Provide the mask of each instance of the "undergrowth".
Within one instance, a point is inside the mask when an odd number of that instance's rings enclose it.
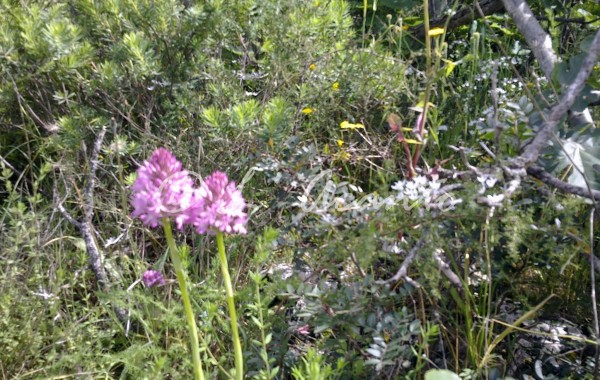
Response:
[[[529,54],[505,16],[493,16],[431,38],[430,52],[409,30],[421,21],[421,2],[383,3],[379,10],[370,2],[318,1],[151,1],[147,0],[49,2],[0,0],[0,203],[0,348],[0,373],[3,379],[57,379],[61,378],[148,379],[190,378],[192,365],[182,307],[164,236],[132,219],[129,199],[136,168],[159,146],[167,147],[192,171],[204,176],[218,169],[228,171],[248,201],[249,233],[228,239],[228,257],[234,285],[247,376],[258,379],[422,378],[428,369],[445,368],[469,378],[501,378],[510,372],[511,327],[496,322],[506,319],[505,303],[519,304],[519,317],[571,318],[577,325],[589,322],[589,228],[590,205],[579,198],[557,194],[538,182],[523,183],[515,196],[495,207],[481,206],[478,197],[496,198],[507,187],[501,174],[491,172],[473,181],[443,174],[445,169],[459,171],[471,164],[485,166],[516,154],[532,132],[529,122],[535,115],[542,91],[557,90],[553,80],[536,78]],[[230,378],[234,362],[229,321],[213,236],[177,231],[197,325],[201,356],[208,378]],[[102,129],[107,131],[94,175],[92,233],[102,253],[110,288],[102,292],[90,267],[87,243],[67,215],[84,222],[93,146]],[[161,270],[167,280],[164,287],[146,288],[140,278],[147,269]],[[496,137],[490,119],[504,125],[504,134]],[[414,127],[426,112],[426,133]],[[414,260],[401,276],[396,276],[409,255]],[[418,164],[413,174],[408,163],[417,156]],[[490,99],[491,88],[498,88],[498,99]],[[115,310],[127,310],[125,321]],[[494,145],[494,158],[485,150]]]

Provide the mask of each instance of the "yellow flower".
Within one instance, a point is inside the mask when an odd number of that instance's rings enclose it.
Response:
[[[446,31],[442,28],[437,27],[439,28],[434,28],[430,30],[429,31],[429,37],[432,37],[440,35],[444,33]]]
[[[338,91],[339,89],[339,82],[335,81],[337,82],[335,82],[332,84],[332,88],[334,91]]]
[[[307,108],[303,108],[301,112],[306,115],[312,114],[315,111],[312,108],[306,107]]]
[[[340,128],[343,129],[349,129],[353,130],[358,129],[364,129],[364,125],[363,125],[359,123],[353,124],[348,122],[348,121],[344,121],[340,123]]]
[[[338,152],[334,157],[339,160],[344,161],[349,161],[351,157],[349,153],[345,151],[340,151],[342,152]]]
[[[317,67],[316,64],[312,63],[311,63],[308,68],[310,69],[308,70],[314,71],[316,68]]]
[[[402,30],[406,31],[407,30],[409,29],[409,26],[405,24],[403,25],[402,26]]]
[[[337,144],[340,148],[341,147],[344,145],[344,141],[340,139],[337,140]]]

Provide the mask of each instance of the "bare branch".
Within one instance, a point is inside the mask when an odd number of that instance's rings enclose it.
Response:
[[[552,78],[554,66],[558,59],[552,47],[552,39],[541,26],[525,0],[502,0],[504,7],[514,21],[517,28],[523,35],[528,45],[532,50],[535,57],[538,61],[542,70],[548,79]]]
[[[61,200],[58,199],[58,194],[55,186],[54,191],[54,196],[58,211],[60,212],[67,221],[78,229],[80,230],[81,228],[81,223],[77,220],[67,211],[63,205]]]
[[[591,292],[592,308],[594,319],[594,330],[596,338],[596,342],[600,344],[600,328],[596,295],[596,289],[595,268],[592,266],[590,270],[591,278]],[[594,260],[594,241],[595,235],[594,231],[595,209],[592,209],[590,216],[590,226],[589,230],[590,246],[590,255]],[[599,365],[598,361],[600,354],[600,347],[597,346],[596,348],[594,364],[594,378],[598,379],[599,369]]]
[[[430,21],[430,28],[438,27],[442,27],[447,24],[447,30],[452,30],[464,25],[471,23],[472,21],[481,17],[479,13],[472,11],[474,10],[470,7],[465,6],[457,10],[457,12],[448,19],[448,17],[442,17]],[[478,5],[481,8],[484,15],[489,15],[503,10],[503,5],[501,0],[481,0]],[[420,38],[424,37],[425,33],[423,23],[411,30],[416,37]]]
[[[83,195],[83,201],[84,219],[80,224],[80,231],[84,239],[89,257],[91,266],[99,285],[102,290],[107,290],[109,282],[107,276],[102,260],[102,254],[99,249],[93,233],[92,222],[94,211],[94,204],[93,193],[95,185],[96,171],[99,165],[98,157],[100,152],[106,131],[106,127],[103,127],[96,138],[91,154],[89,168],[87,176],[86,184]]]
[[[381,283],[388,284],[392,284],[397,282],[401,280],[404,280],[412,285],[417,288],[421,288],[418,283],[408,276],[408,268],[414,260],[418,252],[425,244],[425,242],[429,234],[427,229],[424,229],[423,235],[410,251],[408,255],[404,260],[396,274],[389,279]]]
[[[459,277],[453,272],[448,263],[443,260],[442,255],[444,252],[440,249],[436,249],[433,254],[433,258],[437,263],[440,270],[448,279],[454,286],[461,290],[463,286],[461,281]]]
[[[538,179],[543,182],[563,192],[576,195],[590,199],[600,201],[600,191],[595,190],[591,190],[591,192],[586,188],[569,184],[555,177],[548,173],[541,167],[536,165],[533,165],[527,168],[527,173],[533,177]]]
[[[459,152],[464,165],[468,169],[480,177],[481,173],[480,169],[470,164],[466,155],[464,147],[456,147],[452,145],[448,145],[448,147],[452,150],[456,152]]]
[[[85,188],[83,193],[85,217],[87,222],[91,222],[94,211],[94,206],[93,191],[95,186],[96,174],[99,163],[98,158],[106,132],[106,126],[103,126],[96,139],[91,154],[90,161],[90,165]]]
[[[545,118],[544,122],[531,143],[526,148],[522,154],[513,160],[514,165],[521,168],[525,168],[536,162],[542,149],[550,139],[560,121],[571,107],[583,89],[594,67],[597,62],[600,51],[600,30],[598,30],[588,50],[588,53],[581,66],[574,81],[568,86],[558,104],[552,108]]]
[[[73,224],[78,229],[84,240],[86,246],[86,250],[90,260],[90,265],[98,283],[99,288],[105,292],[110,290],[110,284],[102,259],[102,253],[95,238],[92,222],[94,213],[94,201],[93,194],[96,178],[96,174],[99,164],[98,158],[103,142],[107,127],[103,127],[96,138],[90,158],[89,171],[86,176],[86,185],[83,194],[83,204],[82,206],[84,215],[81,221],[75,219],[64,207],[58,197],[56,189],[55,188],[54,195],[57,204],[57,208],[69,223]],[[112,307],[117,316],[122,323],[129,323],[128,313],[123,309],[115,305]]]

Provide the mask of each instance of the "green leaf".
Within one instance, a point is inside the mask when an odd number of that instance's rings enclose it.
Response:
[[[575,79],[584,60],[586,56],[584,52],[571,57],[568,61],[564,61],[557,64],[555,68],[555,72],[556,78],[561,86],[567,86],[572,83]]]
[[[373,356],[377,358],[381,358],[382,354],[383,353],[379,350],[374,348],[367,348],[366,351]]]
[[[451,61],[450,60],[442,59],[443,62],[447,64],[446,65],[444,68],[445,72],[445,76],[446,78],[449,77],[452,72],[457,65],[459,63]]]
[[[259,327],[262,327],[262,325],[260,321],[254,316],[251,316],[251,318],[255,325]]]
[[[326,324],[318,326],[317,326],[314,331],[315,334],[318,334],[330,328],[330,326]]]
[[[394,10],[410,10],[420,3],[418,0],[378,0],[377,3],[379,6],[388,8]],[[372,10],[372,1],[369,1],[369,6]]]
[[[587,55],[587,53],[583,52],[572,57],[567,61],[558,63],[555,67],[554,76],[563,89],[570,85],[576,78]],[[593,72],[590,80],[578,95],[571,109],[576,112],[581,112],[588,107],[590,103],[597,102],[600,98],[600,92],[589,85],[595,85]]]
[[[585,136],[580,136],[574,135],[561,140],[562,148],[557,146],[558,151],[556,156],[557,164],[553,171],[555,175],[559,176],[564,170],[569,169],[570,173],[567,179],[569,184],[585,188],[587,187],[586,178],[593,190],[600,190],[600,173],[593,168],[600,164],[600,138],[589,135]]]
[[[425,380],[460,380],[459,376],[453,372],[448,370],[442,370],[436,369],[434,370],[430,370],[425,373]]]

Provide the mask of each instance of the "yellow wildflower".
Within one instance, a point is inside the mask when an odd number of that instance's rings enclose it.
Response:
[[[306,107],[307,108],[303,108],[301,112],[306,115],[312,114],[315,111],[312,108]]]
[[[337,82],[335,82],[332,84],[332,88],[334,91],[338,91],[339,89],[339,82],[335,81]]]
[[[430,30],[429,31],[429,37],[432,37],[440,35],[444,33],[446,31],[442,28],[437,27],[439,28],[434,28]]]
[[[402,26],[402,30],[406,31],[407,30],[409,29],[409,26],[405,24],[403,25]]]
[[[314,71],[316,68],[316,64],[312,63],[311,63],[308,68],[310,69],[308,70]]]
[[[351,157],[349,153],[345,151],[340,151],[342,152],[338,152],[335,156],[338,160],[345,161],[349,161]]]
[[[340,148],[341,147],[344,145],[344,141],[340,139],[337,140],[337,144]]]
[[[364,129],[364,125],[363,125],[359,123],[354,124],[347,121],[344,121],[340,123],[340,128],[343,129],[349,129],[353,130],[358,129]]]

